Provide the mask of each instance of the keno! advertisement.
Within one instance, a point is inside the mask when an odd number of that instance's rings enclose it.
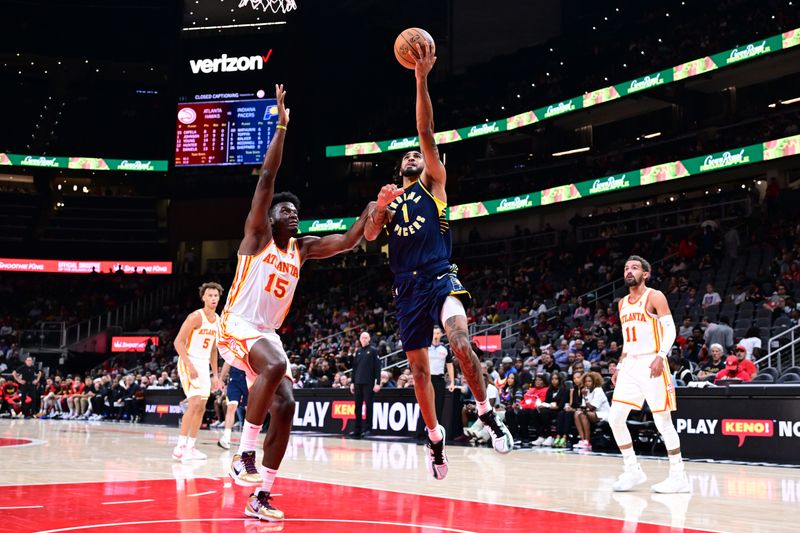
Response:
[[[800,465],[800,387],[775,385],[765,387],[750,385],[741,385],[703,390],[678,388],[677,404],[678,410],[672,415],[681,440],[681,447],[685,456],[692,458],[762,462]]]

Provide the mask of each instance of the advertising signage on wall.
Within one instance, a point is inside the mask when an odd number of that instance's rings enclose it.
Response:
[[[168,171],[168,162],[163,160],[115,159],[106,158],[39,156],[6,153],[0,153],[0,165],[37,167],[42,168],[63,168],[87,170],[164,172]]]
[[[656,164],[648,167],[619,174],[559,186],[506,198],[486,200],[450,206],[448,220],[453,221],[506,213],[542,206],[551,205],[601,194],[616,192],[642,186],[680,179],[715,171],[724,170],[770,160],[797,155],[800,151],[800,134],[762,143],[736,148],[692,158],[670,162]],[[343,223],[333,231],[346,230],[357,218],[342,218]],[[301,229],[308,226],[316,221],[300,221]]]
[[[153,345],[158,346],[159,340],[158,336],[114,336],[111,340],[111,352],[144,352],[146,348],[148,340],[152,341]]]
[[[307,220],[299,222],[299,233],[314,233],[337,232],[344,232],[358,219],[355,217],[347,217],[349,218],[344,218],[320,220]]]
[[[249,71],[262,70],[265,64],[269,62],[270,57],[272,56],[273,50],[269,49],[266,53],[257,55],[245,56],[229,56],[223,53],[220,57],[199,59],[189,59],[190,68],[193,74],[208,74],[222,72],[244,72]]]
[[[782,464],[800,464],[800,456],[797,452],[800,441],[800,413],[799,409],[800,387],[775,385],[766,388],[751,385],[706,390],[678,388],[677,404],[678,410],[673,413],[676,428],[681,438],[681,447],[685,456],[693,458],[706,458],[777,463]]]
[[[127,274],[139,273],[153,275],[163,275],[172,274],[172,262],[132,261],[80,260],[71,260],[67,259],[59,260],[24,259],[10,258],[0,258],[0,271],[15,272],[48,273],[83,274],[107,274],[121,272]]]

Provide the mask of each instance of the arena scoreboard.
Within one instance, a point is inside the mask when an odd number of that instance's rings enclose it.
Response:
[[[277,124],[277,113],[276,100],[272,98],[240,99],[198,101],[179,103],[177,110],[177,120],[175,160],[175,167],[230,165],[256,165],[261,164]]]

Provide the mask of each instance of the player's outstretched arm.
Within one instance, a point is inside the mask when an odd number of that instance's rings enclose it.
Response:
[[[441,161],[438,149],[435,142],[433,111],[431,99],[428,90],[427,78],[436,60],[434,45],[427,43],[417,44],[417,49],[419,57],[416,62],[415,70],[416,82],[416,121],[421,151],[424,157],[425,165],[424,175],[428,178],[423,182],[438,199],[446,201],[445,185],[446,181],[446,170]]]
[[[245,223],[245,235],[240,247],[239,253],[247,255],[256,253],[264,247],[272,237],[271,226],[268,217],[268,212],[274,193],[274,187],[276,175],[281,164],[287,125],[289,121],[289,109],[285,108],[284,100],[286,93],[283,89],[283,85],[276,85],[276,95],[278,115],[278,124],[271,141],[261,168],[258,182],[251,203],[251,207]]]
[[[404,189],[400,188],[393,184],[386,184],[380,191],[376,202],[372,202],[368,205],[369,213],[364,228],[364,238],[369,241],[374,241],[378,236],[384,227],[391,219],[394,213],[388,207],[394,200],[405,192]]]
[[[358,244],[364,234],[365,223],[373,209],[375,202],[370,202],[356,221],[345,233],[330,235],[323,237],[306,236],[300,239],[301,253],[303,262],[310,259],[324,259],[354,249]]]

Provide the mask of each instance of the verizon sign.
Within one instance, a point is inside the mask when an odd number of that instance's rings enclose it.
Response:
[[[193,74],[206,74],[222,72],[240,72],[261,70],[265,64],[269,61],[273,50],[271,48],[266,54],[261,55],[234,57],[230,57],[226,54],[222,54],[219,58],[195,59],[189,60],[191,70]]]

